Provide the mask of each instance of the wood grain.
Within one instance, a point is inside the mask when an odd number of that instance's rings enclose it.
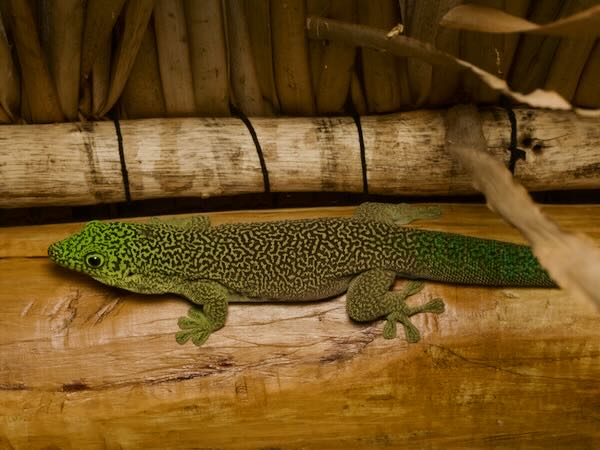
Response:
[[[430,283],[414,302],[441,296],[447,301],[446,314],[415,318],[425,338],[412,346],[400,339],[387,341],[381,337],[382,323],[356,325],[346,317],[343,299],[295,305],[232,305],[227,327],[213,335],[203,348],[175,344],[176,318],[187,311],[188,303],[173,296],[141,296],[110,288],[54,266],[45,257],[46,245],[75,231],[80,223],[0,229],[0,330],[0,445],[9,448],[338,448],[516,448],[594,448],[600,445],[596,414],[600,406],[600,318],[591,306],[557,290],[472,288]],[[442,219],[420,223],[420,227],[519,241],[516,232],[482,206],[446,205]],[[584,231],[600,244],[599,206],[544,207],[564,229]],[[213,223],[341,215],[350,215],[351,208],[212,213]]]

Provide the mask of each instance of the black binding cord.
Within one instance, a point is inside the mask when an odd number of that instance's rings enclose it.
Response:
[[[124,152],[123,140],[121,132],[119,120],[114,118],[113,122],[115,127],[118,145],[118,149],[120,158],[121,169],[123,182],[126,202],[131,202],[131,196],[130,192],[128,172],[127,170]]]
[[[263,180],[264,188],[264,192],[269,195],[270,191],[270,185],[269,176],[265,160],[261,146],[256,133],[249,119],[243,112],[233,105],[230,105],[230,109],[233,115],[239,118],[246,126],[250,134],[255,145],[256,150],[260,164]]]

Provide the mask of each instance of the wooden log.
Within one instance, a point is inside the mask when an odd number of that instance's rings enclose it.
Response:
[[[347,318],[343,299],[294,305],[260,304],[232,305],[226,328],[214,334],[202,348],[175,344],[176,319],[187,311],[187,302],[174,296],[141,296],[107,287],[81,275],[56,267],[45,256],[48,244],[77,230],[82,224],[0,228],[0,306],[0,446],[8,448],[192,448],[482,448],[500,440],[505,448],[598,448],[600,443],[596,417],[600,402],[600,318],[592,306],[555,289],[493,289],[428,283],[415,302],[443,296],[448,308],[443,315],[414,318],[424,337],[418,344],[382,339],[382,323],[356,324]],[[421,227],[520,242],[517,232],[482,206],[447,205],[440,220],[416,223]],[[565,229],[585,232],[600,244],[599,206],[544,207],[545,211]],[[350,215],[352,208],[211,213],[212,223]]]
[[[175,197],[198,197],[265,192],[265,186],[258,152],[245,125],[238,118],[174,118],[124,121],[120,123],[124,160],[129,176],[129,189],[133,200]],[[0,127],[0,207],[89,204],[124,200],[124,182],[119,163],[118,139],[113,123],[100,122],[84,126],[69,124]],[[361,119],[365,148],[366,170],[369,192],[375,194],[404,195],[453,195],[474,193],[469,176],[444,149],[444,110],[435,110],[366,117]],[[363,192],[363,183],[358,130],[351,118],[250,118],[260,144],[272,191],[286,192],[303,191]],[[573,113],[516,109],[517,146],[525,152],[525,159],[516,163],[516,178],[530,191],[566,189],[591,189],[600,187],[597,149],[600,144],[600,118],[582,118]],[[506,110],[492,108],[480,111],[489,153],[506,163],[509,159],[511,128]]]

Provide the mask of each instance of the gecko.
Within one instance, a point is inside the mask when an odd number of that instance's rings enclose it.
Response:
[[[225,326],[229,302],[295,302],[329,299],[345,293],[347,315],[355,321],[366,322],[384,319],[383,337],[390,339],[397,335],[397,322],[403,326],[407,342],[418,342],[422,336],[410,318],[419,313],[442,313],[445,307],[442,299],[437,298],[416,306],[409,306],[406,299],[422,290],[425,280],[457,284],[508,287],[556,287],[555,283],[539,263],[528,246],[443,232],[417,229],[404,226],[413,220],[439,217],[440,211],[437,207],[367,202],[360,205],[352,217],[307,219],[213,225],[207,216],[165,221],[154,219],[146,223],[110,222],[91,221],[81,231],[48,247],[48,255],[56,263],[69,269],[84,273],[104,284],[143,294],[175,294],[190,300],[194,305],[185,316],[179,318],[176,341],[181,344],[191,341],[200,347],[212,333]],[[390,289],[397,277],[409,280],[402,290],[396,291]]]

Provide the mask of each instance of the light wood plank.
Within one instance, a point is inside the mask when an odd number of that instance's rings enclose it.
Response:
[[[439,296],[446,300],[447,312],[440,316],[424,316],[414,319],[424,335],[421,343],[409,345],[401,339],[386,341],[381,336],[382,323],[354,324],[346,317],[343,299],[295,305],[232,305],[227,327],[213,335],[203,348],[175,344],[176,318],[187,310],[188,303],[173,296],[139,296],[103,286],[85,277],[54,266],[44,257],[46,245],[75,231],[81,224],[64,224],[0,229],[0,361],[0,444],[9,448],[53,447],[68,448],[383,448],[488,447],[500,443],[505,447],[597,447],[600,443],[596,417],[600,404],[600,318],[592,307],[559,290],[469,288],[430,282],[415,302]],[[417,224],[421,227],[519,241],[517,233],[480,205],[445,205],[442,219]],[[598,243],[600,206],[551,207],[543,209],[564,228],[588,233]],[[215,223],[340,215],[349,215],[353,208],[324,208],[320,209],[238,212],[210,214]]]

